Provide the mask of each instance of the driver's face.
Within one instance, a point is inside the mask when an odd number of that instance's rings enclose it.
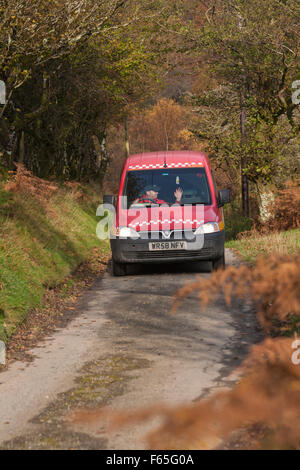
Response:
[[[158,192],[154,190],[150,190],[146,192],[146,196],[150,199],[156,199],[158,195]]]

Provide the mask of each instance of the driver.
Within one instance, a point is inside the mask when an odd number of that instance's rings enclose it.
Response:
[[[147,185],[144,190],[144,194],[139,198],[133,201],[133,204],[141,203],[148,204],[168,204],[163,200],[158,199],[158,194],[161,188],[156,185]],[[179,187],[175,190],[174,194],[175,200],[174,204],[180,204],[181,202],[183,191],[181,187]]]

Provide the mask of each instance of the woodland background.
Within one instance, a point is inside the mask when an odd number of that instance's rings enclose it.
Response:
[[[219,188],[230,186],[234,201],[232,211],[243,217],[241,230],[249,228],[249,218],[257,220],[263,209],[263,197],[300,173],[299,146],[300,117],[298,106],[292,102],[293,83],[300,78],[299,35],[300,6],[298,0],[233,0],[226,2],[218,0],[163,0],[32,0],[0,0],[0,79],[6,83],[7,104],[0,107],[0,168],[3,179],[20,162],[37,177],[57,180],[94,181],[107,191],[116,192],[123,163],[128,153],[174,149],[205,150],[213,162]]]

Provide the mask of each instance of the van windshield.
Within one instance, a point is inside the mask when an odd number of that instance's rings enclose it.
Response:
[[[175,203],[176,199],[174,194],[176,190],[182,193],[180,204],[198,204],[211,205],[211,194],[206,173],[204,168],[185,168],[169,169],[128,171],[123,192],[123,196],[127,196],[127,208],[137,205],[142,205],[146,206],[167,204],[171,205]]]

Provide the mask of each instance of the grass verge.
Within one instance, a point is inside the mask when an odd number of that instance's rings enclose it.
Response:
[[[242,259],[252,264],[260,256],[267,256],[271,254],[286,255],[294,255],[300,248],[300,229],[295,229],[283,232],[273,233],[266,235],[254,234],[240,240],[234,240],[226,242],[226,247],[236,250]]]
[[[86,261],[96,248],[105,256],[109,250],[109,244],[99,240],[96,236],[96,226],[98,221],[96,217],[96,208],[102,198],[89,186],[81,186],[77,184],[59,187],[52,184],[52,191],[41,191],[43,184],[38,185],[38,191],[32,184],[32,190],[28,189],[28,177],[26,191],[19,186],[12,191],[6,190],[4,184],[0,182],[0,336],[1,340],[8,342],[16,327],[26,319],[29,311],[42,305],[45,292],[58,285],[82,263]]]

